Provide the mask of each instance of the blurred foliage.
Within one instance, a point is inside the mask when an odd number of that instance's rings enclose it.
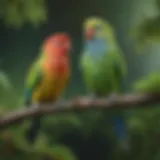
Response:
[[[153,72],[155,73],[151,73],[147,76],[136,82],[133,87],[134,87],[134,90],[141,92],[160,92],[160,72]]]
[[[128,122],[130,130],[130,132],[133,137],[132,136],[133,149],[133,153],[136,154],[135,159],[145,159],[149,160],[151,159],[158,160],[160,157],[160,143],[159,139],[160,131],[160,119],[158,118],[160,115],[160,105],[155,105],[147,108],[137,110],[136,112],[132,112],[132,116],[129,118]],[[137,92],[148,93],[148,92],[159,93],[160,91],[160,72],[152,72],[146,76],[136,81],[133,85],[133,90]]]
[[[159,41],[160,39],[160,16],[154,18],[153,19],[149,19],[145,21],[133,30],[131,34],[132,34],[133,38],[135,38],[136,43],[138,44],[137,47],[143,47],[150,43],[154,41]]]
[[[15,105],[16,105],[20,106],[19,105],[17,102],[17,99],[18,101],[19,97],[18,98],[14,91],[15,89],[10,79],[10,78],[7,73],[6,73],[2,70],[0,70],[0,95],[3,95],[1,96],[0,97],[0,106],[6,105],[15,107]],[[12,108],[8,107],[6,108],[5,106],[5,110],[8,110],[6,109],[10,110]],[[10,97],[10,100],[8,100],[8,97]]]
[[[160,39],[160,0],[155,0],[155,5],[156,5],[158,10],[158,14],[155,16],[154,17],[145,19],[144,21],[134,28],[133,29],[131,32],[131,35],[138,45],[138,47],[143,47],[148,44],[152,42],[153,41],[159,41]]]
[[[10,126],[8,130],[0,131],[0,159],[5,160],[22,160],[20,159],[29,160],[79,160],[102,160],[106,159],[115,160],[160,160],[160,111],[159,106],[153,106],[146,108],[137,110],[128,116],[127,113],[125,116],[129,134],[131,138],[131,152],[127,153],[123,151],[118,147],[115,133],[114,133],[110,119],[111,111],[98,111],[100,110],[93,111],[64,113],[47,116],[44,119],[43,127],[35,145],[32,147],[28,145],[24,137],[24,133],[26,128],[29,123],[27,120],[23,123],[16,126]],[[47,12],[45,2],[45,0],[0,0],[0,17],[3,22],[5,22],[6,26],[18,28],[27,23],[29,23],[36,26],[46,21],[47,17]],[[8,76],[2,71],[0,74],[0,116],[9,111],[14,110],[23,106],[23,95],[20,97],[16,95],[14,87],[11,83]],[[142,44],[148,43],[152,40],[159,39],[160,35],[160,16],[155,17],[146,21],[133,31],[133,36]],[[152,73],[134,83],[133,90],[138,92],[159,91],[160,89],[160,73]],[[80,87],[79,91],[76,87],[74,89],[70,89],[66,94],[67,97],[71,97],[80,93]],[[160,11],[160,0],[157,0],[157,5]],[[115,111],[111,112],[115,114]]]
[[[149,160],[153,159],[155,160],[159,160],[160,152],[159,148],[160,146],[159,139],[160,127],[160,109],[154,105],[154,108],[146,109],[140,109],[136,111],[131,115],[127,118],[127,123],[128,129],[131,139],[131,152],[127,153],[120,150],[116,144],[116,139],[114,133],[112,130],[112,126],[109,120],[110,111],[87,111],[83,113],[75,112],[69,113],[65,113],[57,114],[53,116],[46,116],[44,120],[43,127],[35,145],[31,148],[27,143],[24,138],[25,127],[29,124],[27,120],[23,125],[20,125],[11,127],[5,131],[1,132],[0,139],[1,139],[0,146],[3,150],[3,154],[0,154],[0,159],[7,160],[15,158],[16,159],[22,159],[30,160],[34,159],[41,160],[41,158],[45,156],[50,157],[55,160],[72,160],[81,159],[86,160],[90,159],[95,160],[99,159],[124,160],[129,160],[127,159],[136,160]]]
[[[3,90],[10,91],[12,89],[12,85],[7,75],[7,74],[2,71],[0,71],[0,87],[3,88],[5,89]]]
[[[52,148],[49,147],[44,145],[44,144],[38,147],[33,147],[33,148],[28,146],[24,143],[17,143],[21,141],[23,142],[26,141],[22,138],[21,138],[22,136],[19,137],[19,141],[16,140],[16,137],[21,134],[16,135],[14,132],[15,131],[10,129],[3,131],[1,131],[0,136],[0,159],[6,160],[10,160],[14,159],[19,160],[23,159],[26,160],[65,160],[76,160],[75,156],[69,148],[63,145],[57,144],[55,145],[57,146],[52,146]],[[16,133],[18,133],[17,130]]]
[[[20,27],[26,23],[29,23],[33,25],[33,26],[37,26],[41,24],[46,21],[47,17],[47,11],[45,2],[47,2],[44,0],[1,0],[0,3],[0,17],[3,22],[9,27],[19,28]]]

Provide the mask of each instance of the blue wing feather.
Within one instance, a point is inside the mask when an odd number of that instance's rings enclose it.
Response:
[[[126,130],[126,126],[124,120],[122,116],[119,116],[115,117],[112,119],[115,126],[116,133],[118,133],[118,136],[120,140],[124,140],[122,139],[126,138],[127,135]]]
[[[30,103],[31,98],[32,94],[30,90],[30,89],[27,88],[25,91],[24,98],[25,96],[25,103],[24,101],[25,105],[29,105]]]

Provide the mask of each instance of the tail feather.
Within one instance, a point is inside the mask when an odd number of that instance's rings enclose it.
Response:
[[[119,144],[121,148],[122,149],[128,152],[128,150],[129,152],[131,148],[130,139],[128,135],[125,122],[123,118],[121,117],[117,117],[114,119],[115,129],[116,133],[117,131],[117,135],[119,139]]]
[[[113,120],[115,126],[115,130],[118,135],[119,138],[122,139],[126,138],[127,134],[126,131],[127,133],[126,128],[125,122],[123,118],[124,117],[119,117],[121,116],[117,117],[114,117]]]
[[[37,117],[39,118],[35,117],[37,118],[33,118],[32,122],[31,120],[31,125],[30,125],[28,130],[26,132],[26,138],[29,143],[32,144],[34,143],[38,135],[39,131],[41,127],[42,122],[41,124],[41,118]]]

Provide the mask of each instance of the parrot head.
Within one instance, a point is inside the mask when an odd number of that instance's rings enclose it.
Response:
[[[46,56],[51,59],[55,57],[55,56],[59,56],[61,57],[66,56],[64,57],[68,56],[68,55],[71,50],[71,41],[69,35],[65,33],[56,33],[52,35],[48,37],[47,37],[43,44],[43,53],[45,53],[45,57]]]
[[[47,37],[43,44],[42,49],[43,51],[41,57],[42,55],[42,62],[45,70],[51,72],[52,72],[59,71],[57,72],[65,71],[66,64],[67,66],[68,64],[69,54],[71,50],[71,41],[69,35],[68,35],[65,33],[56,33],[52,35],[48,37]]]
[[[97,38],[111,38],[109,37],[113,35],[113,30],[110,24],[106,21],[98,17],[91,17],[87,18],[84,22],[83,26],[84,38],[86,40],[91,40]]]

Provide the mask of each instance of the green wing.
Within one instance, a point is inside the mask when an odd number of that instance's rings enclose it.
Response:
[[[26,79],[26,83],[25,96],[25,104],[27,105],[31,103],[30,101],[31,101],[33,90],[34,92],[34,89],[38,87],[42,79],[43,74],[42,71],[40,63],[40,60],[35,63],[33,65],[30,70],[28,75]]]
[[[113,56],[114,59],[113,64],[114,62],[115,75],[120,82],[126,75],[127,73],[127,66],[126,61],[124,57],[124,56],[120,50],[119,51],[115,51],[114,55],[113,53],[114,58]]]

